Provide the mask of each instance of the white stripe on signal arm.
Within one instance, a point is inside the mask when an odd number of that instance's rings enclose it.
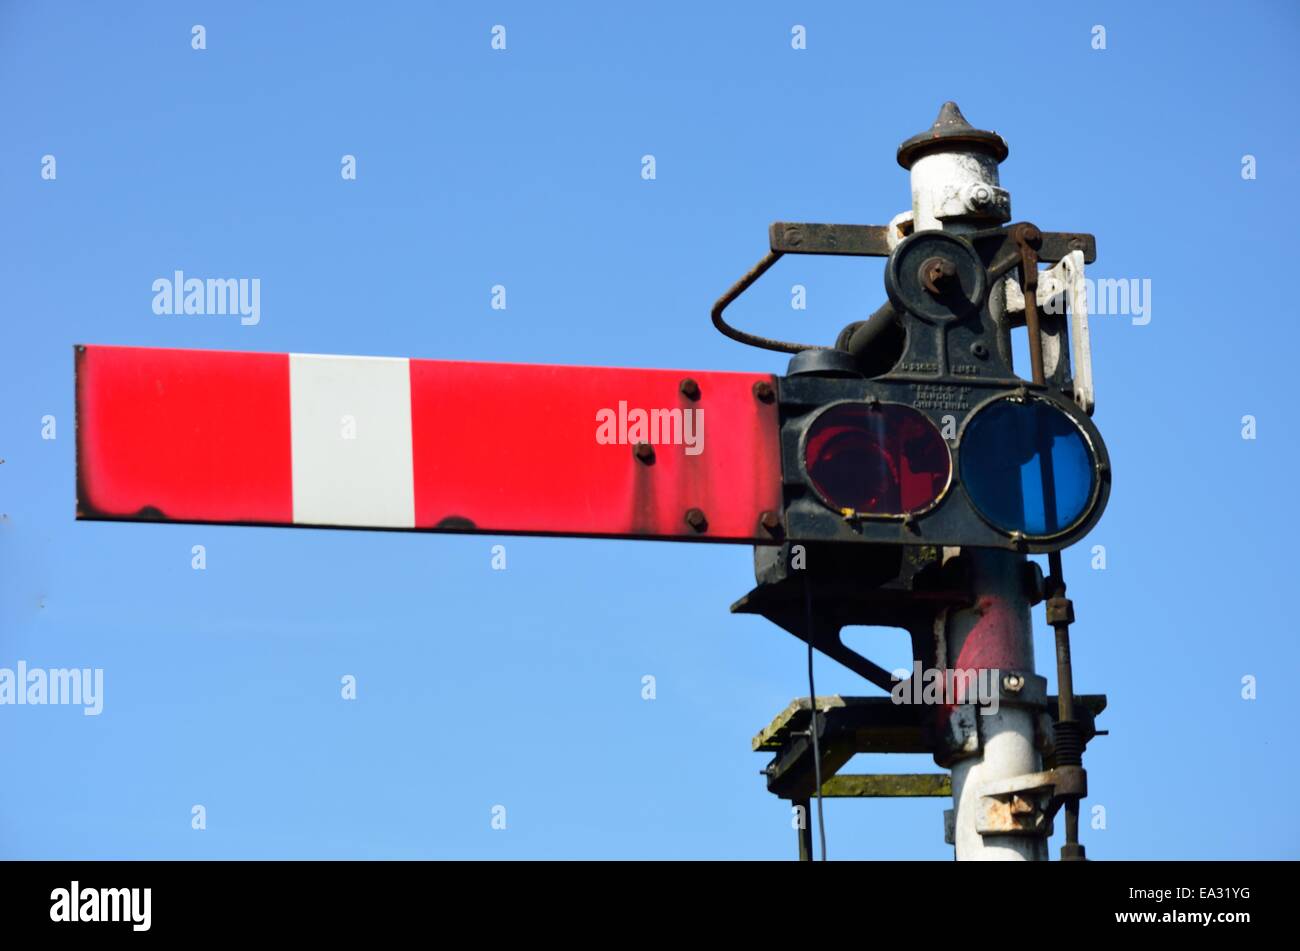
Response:
[[[293,521],[298,524],[315,524],[413,528],[415,523],[409,361],[403,358],[388,358],[289,354],[292,445]]]

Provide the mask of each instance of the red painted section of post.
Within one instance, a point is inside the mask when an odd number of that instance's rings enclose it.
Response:
[[[997,669],[1003,671],[1024,671],[1032,669],[1033,657],[1021,629],[1017,606],[996,595],[985,595],[977,600],[975,607],[980,613],[980,619],[966,636],[956,658],[952,660],[952,667],[958,670]]]

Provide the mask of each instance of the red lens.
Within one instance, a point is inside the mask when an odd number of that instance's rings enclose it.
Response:
[[[815,488],[835,509],[850,509],[863,514],[899,515],[928,508],[939,498],[950,481],[951,455],[943,438],[932,422],[917,410],[898,404],[839,404],[823,412],[810,426],[805,449],[805,466]]]

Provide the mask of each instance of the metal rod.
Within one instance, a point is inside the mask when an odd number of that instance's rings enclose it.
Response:
[[[802,821],[797,830],[798,834],[798,861],[813,861],[813,846],[810,803],[809,799],[798,799],[793,802],[793,806],[800,811]]]
[[[804,583],[808,649],[807,656],[807,669],[810,698],[810,729],[814,756],[815,793],[817,802],[817,819],[822,862],[827,860],[823,805],[819,717],[815,693],[814,666],[815,623],[812,602],[811,583],[805,570]]]
[[[1059,699],[1058,716],[1061,721],[1074,721],[1074,696],[1068,622],[1059,622],[1054,625],[1057,660],[1058,690]],[[1066,594],[1066,586],[1063,577],[1060,552],[1050,552],[1049,557],[1049,579],[1051,583],[1052,597],[1064,598]]]
[[[1031,366],[1034,383],[1041,385],[1045,382],[1040,324],[1037,306],[1037,258],[1033,248],[1035,240],[1041,241],[1041,234],[1031,225],[1024,224],[1015,228],[1016,238],[1022,249],[1021,280],[1025,306],[1026,327],[1029,338]],[[1058,725],[1066,724],[1065,730],[1074,731],[1074,697],[1071,653],[1068,621],[1058,617],[1053,623],[1058,685]],[[1064,803],[1065,845],[1062,856],[1083,857],[1078,842],[1079,801],[1072,798]],[[1051,476],[1050,446],[1040,446],[1040,455],[1043,460],[1043,485],[1045,514],[1054,525],[1055,519],[1054,481]],[[1060,551],[1049,552],[1049,596],[1053,599],[1066,599],[1066,588]]]
[[[760,348],[782,352],[797,353],[806,350],[830,349],[823,346],[782,341],[749,333],[729,325],[723,318],[723,311],[772,266],[778,260],[784,255],[782,251],[771,251],[714,303],[711,313],[713,326],[726,336],[741,343]]]
[[[1054,625],[1058,687],[1058,723],[1073,723],[1075,718],[1071,652],[1068,621],[1058,620]],[[1082,857],[1082,850],[1078,848],[1079,837],[1079,803],[1076,799],[1065,802],[1063,809],[1065,818],[1065,847],[1062,854],[1072,857]],[[1066,585],[1064,581],[1061,556],[1059,552],[1050,552],[1049,557],[1049,582],[1052,597],[1065,599],[1066,595]]]
[[[1034,247],[1041,242],[1041,233],[1033,224],[1023,223],[1012,228],[1013,235],[1021,250],[1021,283],[1024,299],[1026,326],[1029,337],[1029,346],[1032,381],[1041,386],[1045,381],[1040,324],[1036,299],[1038,282],[1037,259]]]

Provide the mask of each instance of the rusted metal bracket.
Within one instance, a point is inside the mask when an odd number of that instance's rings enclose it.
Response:
[[[795,700],[753,739],[753,751],[776,754],[763,771],[769,791],[803,810],[799,837],[800,859],[812,859],[810,805],[817,791],[811,728],[818,729],[822,797],[857,798],[948,797],[953,793],[949,774],[901,774],[835,775],[858,753],[934,753],[936,742],[930,722],[931,707],[895,703],[892,697],[846,697],[834,695],[816,697],[817,718],[812,717],[812,705],[807,697]],[[980,792],[978,829],[983,834],[1041,834],[1064,803],[1086,795],[1086,776],[1081,767],[1057,764],[1049,736],[1057,698],[1044,695],[1025,698],[1043,707],[1040,743],[1047,770],[988,786]],[[1106,707],[1106,698],[1100,694],[1075,697],[1086,737],[1094,736],[1093,717]],[[1016,685],[1022,674],[1007,671],[1003,676],[1004,697],[1020,692],[1032,695],[1037,691],[1026,681]],[[951,843],[952,810],[946,810],[947,840]],[[970,722],[976,750],[979,744],[978,723]],[[973,705],[964,706],[974,721],[980,720]]]
[[[892,251],[889,226],[775,222],[768,228],[771,252],[777,254],[812,254],[852,256],[887,257]],[[1042,244],[1038,259],[1055,264],[1075,249],[1084,253],[1085,263],[1092,263],[1096,256],[1095,236],[1086,233],[1042,232]],[[979,245],[997,239],[986,251],[986,261],[996,261],[999,266],[1003,263],[1004,251],[1014,250],[1015,242],[1011,234],[1013,225],[973,232],[962,236]],[[1018,262],[1017,257],[1005,266],[1008,270]]]
[[[1072,759],[1070,750],[1080,743],[1085,744],[1099,734],[1094,720],[1106,708],[1107,698],[1103,695],[1082,695],[1074,697],[1076,719],[1070,724],[1069,736],[1057,737],[1065,728],[1060,727],[1058,719],[1059,699],[1045,693],[1045,678],[1032,674],[1004,671],[998,698],[999,706],[1027,708],[1036,713],[1035,744],[1049,768],[1056,766],[1058,748],[1063,745],[1068,747],[1065,758]],[[935,736],[933,752],[937,763],[949,768],[959,760],[979,753],[984,742],[978,705],[972,703],[953,706],[946,720]],[[1019,692],[1008,690],[1008,679],[1025,684]]]
[[[933,753],[944,738],[936,737],[929,718],[933,707],[895,703],[892,697],[848,697],[833,695],[817,697],[819,738],[823,795],[832,795],[826,788],[840,768],[858,753]],[[813,721],[807,696],[792,702],[752,740],[753,751],[771,753],[774,757],[763,771],[769,791],[781,798],[798,800],[815,794],[816,787],[810,727]],[[1039,745],[1049,772],[1058,768],[1052,734],[1057,697],[1043,695]],[[1093,718],[1106,708],[1105,695],[1082,695],[1075,698],[1084,736],[1090,739],[1096,734]],[[955,708],[967,711],[974,751],[979,749],[978,714],[973,704]]]
[[[769,230],[770,250],[775,253],[862,256],[888,256],[891,252],[888,226],[782,222],[771,223]]]
[[[983,835],[1031,835],[1038,836],[1050,834],[1052,819],[1066,802],[1076,802],[1087,795],[1087,772],[1080,766],[1059,766],[1051,769],[988,783],[980,790],[977,807],[976,830]]]
[[[982,704],[963,702],[952,706],[935,740],[934,756],[940,765],[950,768],[956,761],[979,754],[983,744],[981,709],[998,709],[1004,706],[1025,708],[1036,714],[1044,713],[1048,709],[1047,680],[1031,671],[1000,670],[1000,679],[993,686],[996,696],[981,698]]]
[[[827,346],[784,341],[749,333],[727,323],[723,316],[725,309],[752,285],[785,254],[809,254],[874,257],[888,257],[897,244],[898,234],[891,235],[890,226],[781,222],[774,222],[769,228],[770,251],[716,301],[711,311],[712,324],[724,335],[743,344],[780,352],[796,353],[807,350],[834,349]],[[1022,262],[1023,239],[1029,228],[1042,240],[1036,247],[1037,260],[1055,264],[1073,251],[1083,252],[1085,264],[1096,259],[1095,237],[1087,233],[1041,232],[1028,222],[1016,225],[974,232],[962,236],[976,245],[988,271],[989,285]]]

